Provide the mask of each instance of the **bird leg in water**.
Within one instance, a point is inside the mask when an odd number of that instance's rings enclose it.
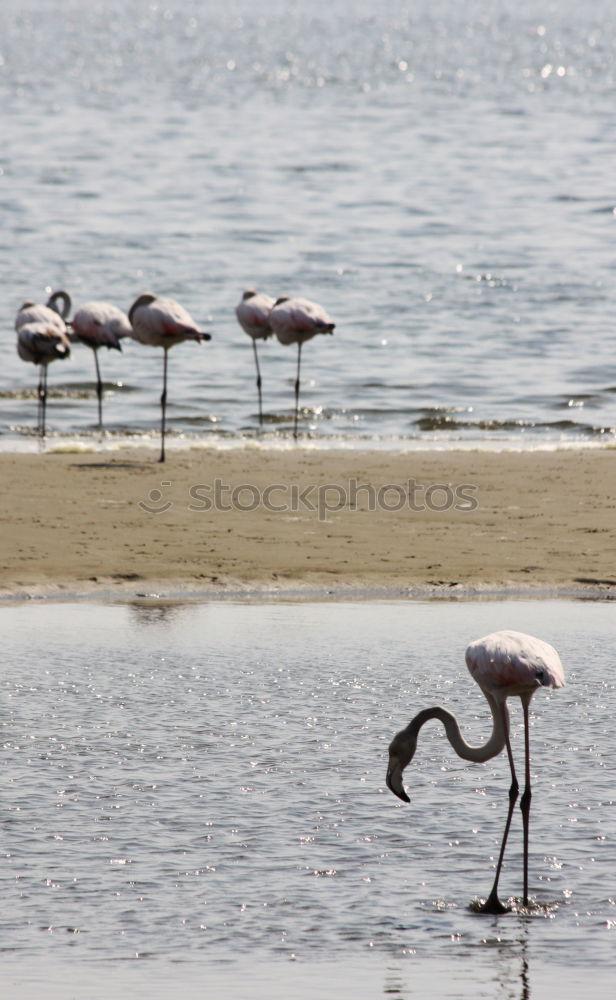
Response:
[[[166,419],[167,384],[168,349],[165,346],[164,351],[163,391],[160,398],[161,406],[161,450],[159,462],[165,462],[165,441]]]
[[[44,439],[46,435],[46,410],[47,388],[47,365],[40,365],[41,371],[38,389],[39,404],[38,408],[39,412],[39,434],[40,438]]]
[[[98,402],[98,428],[102,433],[103,429],[102,414],[103,385],[100,372],[97,349],[93,349],[96,373],[97,379],[96,390]]]
[[[293,434],[295,440],[298,436],[298,417],[299,403],[300,381],[301,350],[303,344],[299,340],[298,346],[297,371],[295,383],[295,404],[294,427],[294,432]]]
[[[523,906],[528,907],[528,861],[529,839],[529,823],[531,799],[532,795],[531,788],[530,761],[529,716],[529,710],[530,696],[522,696],[522,702],[524,715],[525,735],[525,786],[520,805],[523,822]]]
[[[39,365],[39,380],[37,388],[37,430],[40,438],[41,434],[42,414],[43,383],[43,377],[44,365]]]
[[[256,339],[252,340],[257,376],[256,383],[258,391],[259,417],[259,423],[261,426],[263,422],[262,405],[262,382],[258,358]]]
[[[481,908],[481,912],[489,914],[500,914],[509,912],[510,908],[501,903],[498,894],[498,885],[515,804],[519,795],[519,786],[515,769],[509,734],[508,718],[505,716],[505,743],[511,771],[512,781],[509,792],[509,801],[508,812],[497,864],[493,887],[488,898]],[[499,706],[502,712],[505,706]]]

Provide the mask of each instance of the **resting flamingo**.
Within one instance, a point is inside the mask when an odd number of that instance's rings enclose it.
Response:
[[[411,802],[403,787],[402,774],[415,755],[418,734],[423,725],[431,719],[438,719],[443,723],[448,740],[460,758],[475,762],[485,762],[498,754],[506,747],[512,781],[509,793],[509,807],[498,859],[493,887],[481,910],[490,914],[500,914],[509,910],[498,898],[498,884],[514,808],[519,791],[510,742],[507,697],[519,696],[522,702],[525,732],[525,788],[520,802],[523,821],[523,905],[528,907],[528,854],[531,793],[529,729],[529,705],[533,694],[540,687],[560,688],[565,684],[563,667],[555,649],[545,641],[514,631],[499,631],[471,643],[466,650],[466,661],[469,671],[480,687],[488,702],[493,718],[492,735],[484,746],[471,746],[463,739],[456,717],[441,706],[425,709],[417,714],[405,729],[395,736],[389,747],[389,763],[386,779],[387,787],[405,802]]]
[[[263,424],[262,403],[262,383],[257,350],[257,340],[261,339],[265,340],[272,335],[272,328],[269,322],[269,316],[275,300],[271,297],[263,293],[259,293],[252,289],[244,291],[242,299],[236,308],[236,316],[244,331],[251,337],[252,341],[257,377],[256,383],[258,391],[259,425]]]
[[[161,449],[159,461],[165,462],[165,445],[168,351],[173,345],[186,340],[203,341],[212,339],[210,334],[199,330],[191,316],[181,305],[171,298],[158,297],[148,291],[139,296],[132,305],[127,316],[132,325],[133,337],[142,344],[162,347],[164,351],[163,388],[160,400],[161,404]]]
[[[38,431],[40,437],[44,439],[46,432],[46,412],[48,365],[56,359],[64,360],[70,357],[70,346],[65,319],[70,309],[70,298],[66,292],[59,290],[51,294],[46,305],[37,304],[30,300],[23,303],[16,316],[15,327],[17,334],[17,353],[22,360],[41,366],[37,391]]]
[[[305,299],[282,297],[276,300],[271,310],[269,318],[270,324],[279,341],[284,345],[298,344],[297,371],[295,383],[295,408],[293,437],[297,440],[299,401],[301,353],[303,343],[318,334],[334,333],[335,325],[326,312],[320,305]]]
[[[75,313],[71,325],[74,337],[92,349],[97,379],[96,388],[98,403],[98,427],[102,433],[103,427],[102,410],[103,388],[98,357],[98,349],[102,346],[121,351],[120,339],[132,335],[132,327],[126,314],[114,305],[104,302],[93,301],[85,304]]]

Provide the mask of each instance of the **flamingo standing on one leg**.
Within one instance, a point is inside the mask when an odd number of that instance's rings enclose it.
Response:
[[[163,391],[161,395],[161,451],[159,461],[165,462],[165,445],[168,351],[173,345],[186,340],[202,341],[212,339],[210,334],[199,330],[191,316],[181,305],[171,298],[158,297],[148,292],[139,296],[129,310],[128,317],[131,324],[133,337],[143,344],[162,347],[164,351],[163,382]]]
[[[74,315],[71,325],[75,338],[91,348],[93,353],[97,380],[96,389],[98,404],[98,428],[103,431],[102,409],[103,389],[98,357],[98,348],[104,346],[110,349],[122,350],[120,342],[121,338],[132,335],[132,326],[126,314],[114,305],[104,302],[89,302],[82,306]]]
[[[30,301],[24,302],[17,314],[15,321],[15,327],[17,334],[17,353],[22,360],[41,366],[37,394],[38,426],[39,436],[44,439],[46,431],[46,412],[48,364],[57,359],[65,359],[70,357],[70,343],[64,318],[70,309],[70,298],[66,292],[56,291],[50,297],[46,306]],[[62,303],[61,312],[55,305],[59,299]]]
[[[335,325],[326,312],[320,305],[305,299],[282,297],[277,299],[272,308],[269,317],[270,324],[279,341],[284,345],[298,344],[297,371],[295,383],[295,408],[293,437],[297,440],[299,402],[301,351],[303,343],[318,334],[334,333]]]
[[[419,730],[429,719],[437,718],[443,723],[449,741],[456,753],[463,759],[476,762],[485,762],[498,754],[506,746],[512,779],[509,795],[509,807],[492,889],[481,909],[484,913],[499,914],[509,910],[498,899],[498,883],[514,808],[519,792],[509,737],[509,715],[506,702],[508,697],[519,696],[523,707],[525,731],[525,787],[520,804],[523,818],[523,855],[524,877],[523,905],[528,907],[528,844],[531,795],[529,730],[529,705],[533,694],[540,687],[561,688],[564,684],[564,671],[558,654],[552,646],[541,640],[515,631],[499,631],[471,643],[466,650],[466,663],[471,674],[478,683],[488,702],[493,716],[493,732],[485,746],[470,746],[463,740],[456,717],[440,706],[423,710],[394,738],[389,748],[389,765],[385,783],[404,802],[411,802],[403,787],[402,772],[414,757]]]
[[[263,424],[262,403],[262,383],[257,350],[257,339],[265,340],[273,333],[272,328],[269,322],[269,316],[275,300],[271,297],[263,293],[258,293],[254,290],[250,289],[243,292],[242,299],[236,308],[236,316],[243,329],[252,339],[257,378],[256,382],[258,391],[259,419],[259,425]]]

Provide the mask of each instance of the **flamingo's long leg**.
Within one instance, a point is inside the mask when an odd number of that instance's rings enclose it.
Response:
[[[525,786],[520,805],[523,822],[523,905],[528,907],[528,862],[529,840],[529,826],[530,808],[532,795],[531,788],[530,761],[529,714],[529,707],[530,697],[521,697],[524,715],[525,737]]]
[[[257,376],[256,382],[258,391],[259,415],[259,423],[261,426],[263,422],[262,405],[262,382],[258,358],[256,339],[252,339]]]
[[[39,380],[37,388],[37,426],[39,437],[43,437],[42,424],[42,412],[44,365],[39,365]]]
[[[168,348],[164,347],[163,390],[161,397],[161,451],[159,461],[164,463],[165,459],[165,442],[166,420],[167,383],[168,352]]]
[[[507,817],[502,839],[493,886],[489,896],[482,908],[482,912],[493,914],[505,913],[509,910],[500,900],[498,896],[498,885],[515,804],[519,795],[519,785],[516,774],[510,741],[508,717],[505,706],[501,704],[500,709],[504,714],[505,728],[505,742],[511,771],[512,781],[509,791],[509,803]]]
[[[297,370],[295,385],[295,405],[294,428],[294,438],[297,439],[298,433],[298,419],[299,403],[300,381],[301,350],[303,344],[299,340],[298,345]]]
[[[98,352],[96,348],[93,349],[97,381],[96,386],[96,390],[98,402],[98,427],[101,433],[103,429],[102,412],[103,384],[102,382],[98,358]]]
[[[47,365],[42,365],[41,381],[39,386],[40,392],[40,436],[43,440],[46,435],[46,411],[47,389],[47,376],[48,374]]]

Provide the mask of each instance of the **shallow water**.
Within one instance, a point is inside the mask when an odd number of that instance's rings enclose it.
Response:
[[[325,304],[338,325],[334,337],[318,337],[304,350],[302,433],[326,445],[414,447],[423,444],[533,447],[614,442],[616,421],[613,331],[616,297],[613,275],[616,18],[608,0],[582,5],[570,0],[549,5],[509,0],[407,4],[399,0],[315,0],[309,5],[271,0],[228,3],[67,0],[58,18],[56,0],[5,0],[0,11],[0,194],[4,239],[0,249],[0,322],[5,344],[0,382],[0,449],[34,448],[36,369],[21,362],[14,351],[13,316],[24,298],[45,299],[47,287],[67,287],[76,303],[107,297],[125,309],[145,287],[177,297],[214,336],[210,345],[184,344],[171,354],[169,400],[170,438],[227,446],[258,434],[251,344],[235,322],[234,308],[244,287],[255,285],[273,294],[301,294]],[[107,385],[106,419],[112,445],[157,438],[162,353],[131,343],[100,358]],[[50,443],[98,446],[91,352],[76,346],[71,361],[50,367]],[[269,342],[262,349],[267,443],[289,440],[295,352]]]
[[[239,997],[321,996],[424,995],[428,982],[433,996],[542,997],[546,981],[564,998],[576,996],[590,965],[599,985],[614,973],[616,920],[613,769],[615,692],[612,665],[616,626],[611,602],[463,602],[164,602],[140,599],[128,604],[32,603],[0,607],[4,651],[1,693],[3,799],[2,928],[3,976],[19,997],[40,995],[41,985],[99,998],[107,995],[110,980],[127,996],[164,996],[173,983],[195,997],[204,986]],[[406,807],[386,791],[384,777],[388,740],[420,707],[441,702],[457,713],[469,742],[485,740],[489,730],[488,706],[466,672],[462,652],[470,639],[503,626],[539,634],[560,649],[569,684],[559,692],[540,691],[534,699],[530,889],[536,909],[499,918],[477,916],[468,905],[488,890],[504,819],[509,781],[505,754],[484,765],[465,764],[452,754],[437,725],[423,729],[419,751],[407,775],[412,804]],[[504,897],[521,892],[520,821],[516,816],[501,887]],[[513,741],[520,760],[521,712],[513,705]]]

